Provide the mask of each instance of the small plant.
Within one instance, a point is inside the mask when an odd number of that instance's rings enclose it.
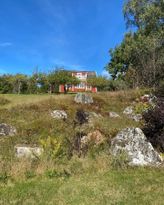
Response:
[[[64,170],[63,172],[59,172],[55,170],[47,170],[45,173],[46,177],[51,178],[57,178],[61,177],[62,178],[66,178],[70,177],[70,173],[68,171]]]
[[[11,177],[6,173],[8,172],[3,172],[5,173],[0,173],[0,182],[5,183],[5,184],[9,181],[7,180]]]
[[[147,111],[152,108],[152,107],[153,106],[148,103],[144,103],[140,102],[136,104],[134,108],[134,112],[137,114],[142,114],[142,113]]]
[[[30,179],[35,177],[36,175],[34,171],[32,170],[27,170],[25,173],[26,179]]]
[[[53,138],[49,136],[47,139],[43,140],[44,139],[40,140],[41,146],[42,146],[44,150],[46,155],[51,158],[56,158],[58,155],[61,149],[61,143],[55,138]]]

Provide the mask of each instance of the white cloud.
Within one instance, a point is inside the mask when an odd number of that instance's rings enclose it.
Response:
[[[13,43],[9,42],[1,42],[0,45],[0,47],[8,47],[13,45]]]

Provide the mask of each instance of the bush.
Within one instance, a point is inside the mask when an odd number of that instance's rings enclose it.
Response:
[[[126,82],[122,80],[111,80],[109,86],[107,90],[114,91],[123,90],[127,90],[128,88],[128,86]]]
[[[164,152],[164,100],[163,98],[159,98],[155,108],[150,110],[149,110],[143,114],[143,118],[145,122],[145,125],[143,130],[145,134],[148,139],[152,144],[155,148],[157,148],[160,152]]]

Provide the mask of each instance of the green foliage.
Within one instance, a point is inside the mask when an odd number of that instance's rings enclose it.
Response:
[[[54,169],[52,170],[46,170],[45,174],[46,176],[47,177],[51,179],[52,178],[64,178],[65,179],[70,177],[70,173],[69,172],[65,170],[61,172],[62,171],[58,171]]]
[[[111,59],[107,66],[106,65],[106,70],[110,73],[113,79],[122,79],[126,81],[130,87],[138,87],[145,86],[154,87],[158,86],[159,81],[164,78],[164,72],[163,68],[164,62],[164,49],[163,42],[164,34],[163,30],[164,20],[163,21],[164,12],[163,10],[164,4],[163,0],[156,1],[146,0],[129,0],[125,2],[124,12],[125,18],[127,22],[128,26],[132,25],[137,27],[136,31],[132,32],[126,33],[122,42],[114,49],[110,50]]]
[[[47,75],[49,76],[47,76],[50,87],[50,92],[54,92],[55,85],[56,86],[63,85],[69,85],[67,86],[68,88],[70,84],[74,84],[75,85],[79,83],[79,80],[75,77],[70,74],[72,73],[63,69],[58,69],[53,71],[52,71]],[[64,91],[67,92],[67,90]]]
[[[0,183],[5,183],[5,185],[8,181],[10,177],[7,173],[8,172],[2,172],[4,173],[0,173]]]
[[[142,114],[144,112],[148,111],[148,110],[153,108],[153,106],[152,105],[148,103],[144,103],[140,102],[141,103],[137,103],[134,107],[134,112],[137,114]]]
[[[48,136],[48,138],[44,140],[42,140],[44,139],[40,140],[40,143],[44,150],[45,154],[48,158],[56,158],[58,155],[60,151],[61,147],[61,143],[55,138],[51,138],[53,137]]]
[[[79,83],[79,81],[76,77],[71,75],[71,72],[67,71],[63,69],[57,69],[48,73],[36,72],[31,75],[32,76],[27,76],[22,74],[10,75],[4,75],[0,76],[0,93],[6,93],[23,94],[28,93],[30,94],[54,92],[59,92],[59,86],[60,84],[67,85],[68,88],[70,84],[74,84],[75,85]]]
[[[109,85],[109,81],[106,77],[100,76],[96,76],[98,77],[93,77],[88,79],[87,82],[88,84],[94,87],[97,87],[99,91],[103,90]]]
[[[31,179],[35,177],[36,175],[35,171],[33,170],[27,170],[25,173],[26,180],[27,179]]]

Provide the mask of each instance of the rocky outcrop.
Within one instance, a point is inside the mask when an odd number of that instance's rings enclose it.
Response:
[[[127,156],[129,161],[129,165],[137,166],[152,165],[159,165],[162,161],[162,159],[159,154],[155,151],[150,142],[148,142],[144,134],[140,128],[127,128],[125,129],[124,129],[120,132],[117,135],[112,141],[111,144],[111,151],[112,155],[116,156],[122,153],[125,153]]]
[[[3,123],[1,124],[0,125],[0,136],[14,136],[16,133],[16,128],[10,125]]]
[[[67,113],[63,110],[55,110],[51,112],[51,116],[55,119],[67,119]]]
[[[24,145],[17,145],[16,147],[15,145],[16,157],[21,158],[36,158],[40,156],[43,152],[43,149],[39,147],[32,147]]]
[[[93,102],[93,98],[90,96],[84,93],[77,93],[74,99],[74,100],[76,103],[87,104],[92,104]]]

